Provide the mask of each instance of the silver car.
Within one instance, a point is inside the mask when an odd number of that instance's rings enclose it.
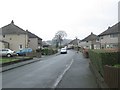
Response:
[[[10,57],[16,55],[15,51],[13,51],[9,49],[3,49],[1,50],[0,51],[0,56],[5,56]]]

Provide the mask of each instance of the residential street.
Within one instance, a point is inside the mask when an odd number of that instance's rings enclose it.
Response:
[[[56,56],[48,57],[50,58],[45,58],[44,60],[36,62],[20,67],[7,71],[3,72],[2,75],[3,88],[97,88],[96,82],[89,68],[89,60],[83,58],[82,54],[81,53],[77,53],[74,51],[68,51],[68,53],[66,54],[61,54]]]

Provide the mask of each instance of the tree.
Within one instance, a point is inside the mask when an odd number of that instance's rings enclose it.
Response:
[[[61,30],[59,31],[55,34],[54,40],[56,41],[56,46],[59,44],[61,47],[61,43],[63,40],[67,35],[68,34],[64,31]]]
[[[58,40],[56,35],[55,35],[52,40],[54,46],[55,45],[57,49],[58,47]]]

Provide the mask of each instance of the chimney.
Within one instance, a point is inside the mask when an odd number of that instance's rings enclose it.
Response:
[[[11,24],[14,24],[14,21],[12,19]]]
[[[91,32],[91,36],[93,33],[94,32]]]
[[[108,29],[112,28],[110,27],[109,25]]]

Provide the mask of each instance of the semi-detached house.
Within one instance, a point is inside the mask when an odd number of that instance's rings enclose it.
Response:
[[[88,49],[100,49],[100,45],[97,35],[96,35],[91,32],[92,33],[83,39],[81,41],[79,44],[80,47]]]
[[[16,51],[19,50],[26,48],[30,48],[30,43],[29,45],[30,41],[30,38],[27,31],[26,31],[14,24],[13,20],[11,23],[5,26],[0,29],[0,37],[1,41],[4,41],[9,43],[9,47],[7,48],[9,48]],[[35,43],[37,42],[33,43],[33,44],[37,44]],[[36,48],[38,48],[37,45]],[[41,38],[40,40],[42,40]],[[34,49],[33,47],[32,49]],[[38,45],[38,42],[37,43]]]
[[[109,28],[103,32],[102,33],[97,36],[99,36],[99,40],[101,45],[101,48],[118,48],[118,40],[119,42],[118,37],[120,37],[120,29],[119,31],[120,27],[119,29],[120,23],[120,22],[116,24],[111,27],[107,27]]]

